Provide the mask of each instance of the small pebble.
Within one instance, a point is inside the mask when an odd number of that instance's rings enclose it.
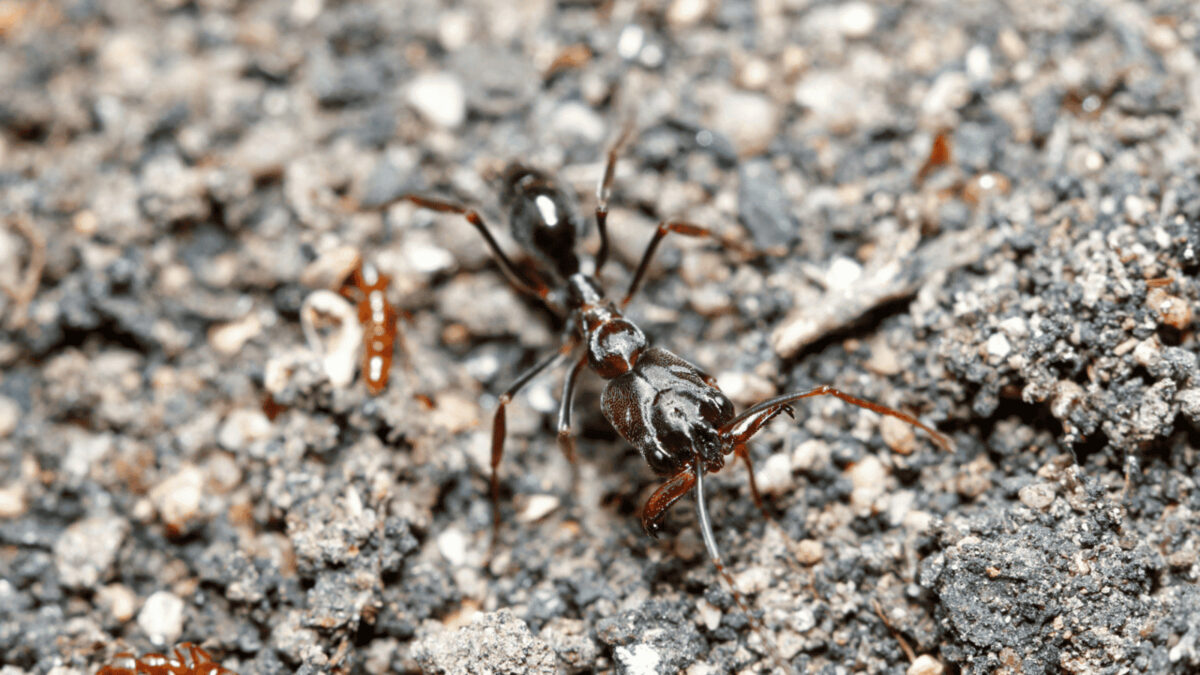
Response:
[[[755,475],[758,488],[763,494],[779,495],[790,491],[794,485],[791,466],[791,458],[785,453],[775,453],[768,457],[766,461],[762,462]]]
[[[868,455],[860,461],[850,466],[847,471],[848,476],[854,487],[850,499],[852,505],[860,508],[870,506],[885,490],[886,471],[881,461],[873,455]]]
[[[519,505],[517,520],[522,523],[533,523],[545,517],[558,508],[561,500],[556,496],[551,494],[536,494],[529,496],[522,500],[523,504]]]
[[[14,484],[0,488],[0,519],[7,518],[15,518],[25,513],[27,507],[26,498],[26,490],[23,484],[15,483]]]
[[[204,473],[194,466],[186,464],[182,469],[153,488],[150,493],[150,498],[171,535],[176,536],[186,532],[199,510],[204,494]]]
[[[184,601],[168,591],[158,591],[151,595],[144,604],[137,618],[138,625],[152,643],[159,647],[176,643],[182,633],[184,606]]]
[[[904,421],[890,416],[884,416],[880,423],[880,431],[885,444],[894,452],[904,455],[911,454],[916,446],[916,436],[913,426]]]
[[[832,290],[845,291],[851,289],[857,280],[861,277],[863,270],[861,265],[847,257],[840,256],[833,259],[825,275],[825,283],[828,289]]]
[[[466,563],[467,549],[467,539],[461,530],[453,527],[446,529],[437,536],[436,542],[439,553],[452,565],[460,566]]]
[[[19,405],[9,397],[0,396],[0,439],[7,438],[15,429],[20,419],[21,413]]]
[[[437,126],[448,129],[458,128],[466,119],[466,94],[460,81],[453,75],[446,73],[426,73],[418,76],[409,84],[407,92],[407,101],[425,120]]]
[[[658,675],[658,668],[662,658],[651,646],[639,642],[631,648],[624,646],[618,646],[614,651],[614,657],[618,664],[619,670],[627,675]]]
[[[803,607],[793,613],[789,623],[792,630],[802,634],[807,632],[816,627],[817,623],[816,615],[811,607]]]
[[[210,344],[215,351],[224,356],[232,356],[240,352],[244,345],[258,335],[262,331],[262,326],[256,314],[251,313],[240,319],[226,323],[214,325],[208,332],[208,339]]]
[[[66,529],[54,545],[55,565],[62,583],[70,587],[85,589],[93,587],[108,572],[129,529],[128,520],[116,517],[93,517],[76,522]]]
[[[805,565],[813,565],[819,563],[823,558],[824,551],[821,543],[813,539],[805,539],[798,542],[796,554],[799,562]]]
[[[792,465],[793,469],[807,472],[821,469],[829,464],[831,453],[831,449],[827,443],[819,439],[809,439],[799,444],[792,454]]]
[[[1043,510],[1049,507],[1053,503],[1055,496],[1055,489],[1053,485],[1046,483],[1037,483],[1023,487],[1019,490],[1018,495],[1019,500],[1027,507],[1038,510]]]
[[[1011,346],[1005,334],[997,332],[990,336],[986,342],[986,349],[989,357],[989,361],[993,363],[998,363],[1008,356],[1011,351]]]
[[[686,28],[699,22],[709,10],[709,0],[673,0],[666,11],[666,19],[673,28]]]
[[[780,116],[776,107],[772,100],[761,94],[734,90],[730,90],[718,99],[711,122],[713,127],[732,142],[739,155],[744,157],[760,154],[777,135]]]
[[[1168,293],[1163,288],[1151,288],[1147,294],[1146,304],[1158,313],[1163,322],[1179,330],[1184,330],[1192,323],[1193,313],[1190,304]]]
[[[122,623],[131,619],[136,612],[138,599],[136,594],[127,587],[121,584],[110,584],[100,589],[96,595],[96,601],[98,605],[106,610],[111,618]]]
[[[336,291],[345,283],[361,260],[361,255],[356,247],[348,246],[339,246],[324,252],[304,269],[300,277],[300,283],[309,288]]]
[[[944,665],[936,658],[927,654],[924,654],[917,657],[910,665],[906,671],[906,675],[942,675],[945,670]]]
[[[217,434],[217,442],[223,448],[235,453],[244,452],[255,442],[268,438],[273,433],[273,425],[263,412],[257,408],[241,408],[230,412],[221,425]]]
[[[843,4],[838,13],[838,27],[844,37],[854,39],[866,38],[875,30],[877,19],[876,10],[866,2],[855,1]]]
[[[720,624],[723,613],[719,608],[707,602],[704,598],[700,598],[696,603],[699,616],[702,624],[706,626],[709,631],[715,630]]]
[[[1176,395],[1176,401],[1180,404],[1181,410],[1185,415],[1195,423],[1200,423],[1200,388],[1191,388],[1179,391]]]

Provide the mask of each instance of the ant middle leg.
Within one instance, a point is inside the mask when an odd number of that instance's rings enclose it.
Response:
[[[444,213],[453,213],[461,215],[482,235],[505,275],[513,285],[521,291],[539,298],[548,306],[557,313],[549,298],[550,288],[541,279],[531,279],[517,269],[514,263],[503,251],[478,212],[465,206],[438,199],[412,194],[406,194],[399,198],[413,203],[420,207]]]
[[[625,295],[620,304],[621,309],[627,306],[638,289],[648,268],[653,256],[662,240],[670,233],[677,233],[692,237],[718,238],[711,230],[705,227],[682,221],[664,221],[659,223],[656,232],[649,243],[637,268],[635,274]]]
[[[518,392],[536,376],[559,361],[573,350],[575,342],[568,340],[563,346],[548,357],[538,362],[521,374],[507,390],[500,395],[493,420],[491,445],[490,478],[490,490],[493,514],[493,535],[489,550],[489,559],[498,541],[501,521],[499,493],[499,481],[498,468],[503,456],[506,433],[506,408]]]
[[[562,395],[559,409],[557,439],[559,447],[569,462],[574,466],[576,459],[575,442],[572,430],[571,415],[576,381],[582,369],[587,363],[586,355],[579,359],[567,374],[564,380]]]

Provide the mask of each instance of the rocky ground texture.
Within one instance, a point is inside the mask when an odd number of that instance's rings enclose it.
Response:
[[[535,380],[510,408],[503,481],[504,535],[490,564],[489,435],[496,398],[521,370],[558,343],[554,318],[507,286],[479,237],[462,219],[391,202],[412,189],[479,206],[509,251],[495,181],[513,158],[556,172],[589,214],[605,148],[627,118],[636,126],[614,180],[608,287],[622,289],[659,219],[680,217],[710,226],[735,245],[668,239],[629,315],[656,341],[713,373],[738,406],[823,383],[915,413],[955,439],[949,454],[909,427],[833,400],[813,399],[760,434],[752,451],[772,523],[751,502],[744,467],[735,464],[708,481],[718,540],[737,586],[777,650],[798,672],[1186,673],[1200,669],[1200,384],[1196,312],[1200,294],[1200,5],[1190,0],[884,0],[564,1],[102,0],[0,1],[0,472],[0,673],[92,673],[120,651],[152,652],[191,640],[236,672],[755,673],[771,667],[770,650],[706,558],[688,498],[671,513],[660,541],[643,535],[637,513],[656,481],[598,413],[599,378],[585,376],[576,403],[579,461],[574,474],[555,444],[554,419],[562,372]],[[370,396],[334,317],[310,348],[301,323],[349,306],[314,313],[312,294],[346,271],[357,252],[393,278],[389,299],[404,311],[402,346],[383,394]]]

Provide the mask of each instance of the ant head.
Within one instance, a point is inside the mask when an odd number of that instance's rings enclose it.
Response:
[[[615,378],[631,370],[647,344],[646,335],[634,324],[621,316],[605,321],[593,331],[589,331],[588,352],[589,365],[597,374],[606,379]]]
[[[732,407],[727,398],[715,389],[700,387],[679,381],[675,387],[658,392],[650,409],[650,423],[656,442],[644,455],[652,470],[661,475],[670,475],[685,468],[698,458],[709,471],[718,471],[724,464],[725,443],[719,432],[720,423],[728,417]]]

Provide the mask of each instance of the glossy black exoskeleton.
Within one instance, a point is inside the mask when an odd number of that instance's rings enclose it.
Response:
[[[500,523],[498,471],[506,433],[506,408],[516,393],[535,376],[584,348],[565,377],[559,409],[558,440],[567,458],[575,461],[570,415],[577,377],[585,365],[607,381],[601,404],[604,415],[625,440],[637,448],[653,471],[666,480],[647,501],[642,516],[644,531],[656,537],[669,507],[695,487],[701,532],[709,555],[730,586],[739,602],[744,605],[721,561],[703,496],[703,475],[721,470],[729,453],[742,458],[750,472],[751,491],[756,502],[762,507],[745,444],[762,426],[782,412],[793,413],[789,404],[806,397],[829,395],[882,414],[896,417],[927,431],[939,445],[950,445],[945,437],[905,413],[853,397],[827,386],[773,398],[738,414],[713,377],[666,349],[649,346],[644,333],[621,313],[635,293],[661,240],[670,232],[695,237],[714,237],[709,229],[686,222],[662,221],[647,247],[623,299],[618,304],[606,299],[599,277],[608,254],[607,203],[618,151],[629,130],[609,149],[606,167],[598,187],[595,217],[601,241],[592,273],[583,273],[577,248],[586,231],[571,197],[542,172],[515,163],[503,173],[503,196],[512,236],[546,268],[555,284],[523,275],[501,249],[476,210],[446,201],[409,194],[402,198],[429,209],[460,214],[481,233],[503,271],[517,288],[538,298],[568,322],[562,346],[526,371],[500,397],[493,421],[490,486],[493,504],[493,544],[498,538]]]

